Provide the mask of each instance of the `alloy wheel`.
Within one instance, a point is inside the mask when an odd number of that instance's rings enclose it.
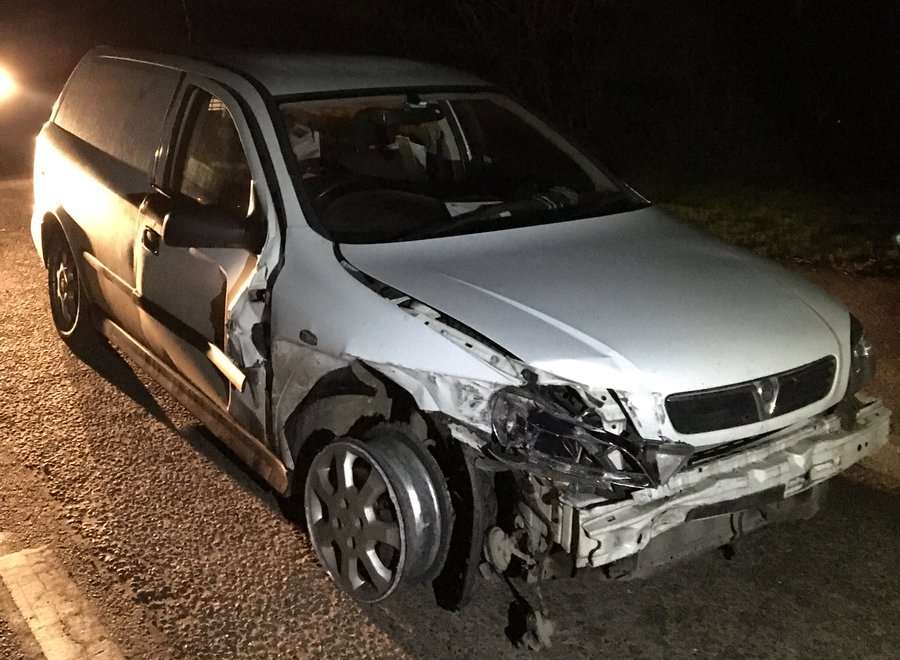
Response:
[[[54,254],[49,267],[50,299],[54,319],[61,334],[66,335],[71,334],[78,321],[80,285],[73,257],[69,249],[65,245]]]
[[[305,500],[306,516],[310,537],[320,561],[340,588],[362,602],[377,602],[389,596],[404,579],[420,577],[433,563],[439,546],[442,515],[432,480],[414,452],[389,438],[367,442],[346,438],[325,446],[313,459],[306,479]]]

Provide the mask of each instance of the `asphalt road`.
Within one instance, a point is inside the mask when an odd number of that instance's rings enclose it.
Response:
[[[474,602],[459,615],[437,609],[427,588],[410,589],[385,605],[362,608],[338,593],[320,570],[304,534],[281,515],[272,496],[238,464],[178,404],[112,350],[101,350],[84,361],[72,355],[53,333],[46,300],[46,279],[26,232],[32,199],[27,185],[0,183],[0,553],[46,545],[94,608],[112,638],[127,657],[492,657],[524,657],[528,653],[513,649],[503,634],[510,597],[502,583],[483,581]],[[640,582],[610,583],[590,572],[545,586],[545,600],[559,628],[547,657],[571,658],[786,657],[900,657],[900,482],[890,470],[900,450],[896,436],[881,459],[833,482],[826,509],[812,521],[762,531],[743,541],[731,561],[714,552]],[[888,401],[896,401],[898,284],[890,281],[846,282],[837,276],[819,273],[818,278],[850,296],[864,322],[883,331],[890,351],[882,357],[887,375],[877,384]],[[0,615],[0,658],[27,657],[32,648],[11,619]],[[0,612],[9,600],[0,584]]]

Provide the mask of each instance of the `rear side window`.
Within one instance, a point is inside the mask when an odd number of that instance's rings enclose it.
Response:
[[[94,146],[115,159],[148,174],[152,168],[155,152],[159,144],[164,120],[178,82],[178,72],[146,64],[105,58],[82,61],[68,84],[57,113],[56,122],[59,126]]]

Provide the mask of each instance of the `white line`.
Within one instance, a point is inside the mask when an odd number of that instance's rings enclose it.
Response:
[[[1,580],[0,582],[0,619],[4,620],[8,629],[14,637],[14,641],[18,643],[18,651],[24,656],[24,660],[45,660],[45,657],[18,609]]]
[[[0,556],[0,577],[47,660],[118,659],[123,656],[94,614],[92,606],[55,561],[49,548],[39,547]]]

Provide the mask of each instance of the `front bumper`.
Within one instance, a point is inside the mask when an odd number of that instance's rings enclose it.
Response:
[[[774,434],[762,445],[687,469],[675,475],[662,487],[637,491],[627,500],[609,504],[594,498],[563,498],[553,505],[554,540],[572,555],[577,567],[599,567],[639,553],[655,538],[695,518],[752,508],[756,501],[782,500],[807,490],[845,470],[864,457],[873,453],[887,442],[891,412],[878,400],[868,399],[859,413],[856,427],[845,431],[836,415],[817,418]]]

